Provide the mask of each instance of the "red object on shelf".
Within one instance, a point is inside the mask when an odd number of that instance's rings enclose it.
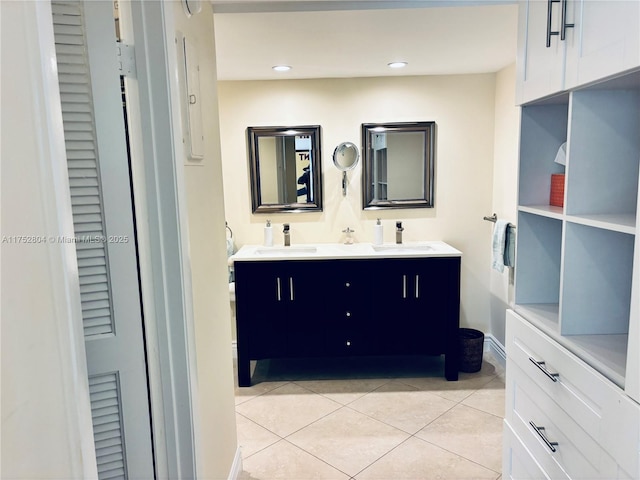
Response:
[[[564,196],[565,178],[565,174],[552,174],[551,177],[550,200],[549,203],[553,206],[564,207]]]

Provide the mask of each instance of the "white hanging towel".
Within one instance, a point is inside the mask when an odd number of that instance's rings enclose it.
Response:
[[[495,224],[492,240],[492,268],[499,272],[503,272],[505,266],[504,259],[506,236],[509,221],[498,219]]]

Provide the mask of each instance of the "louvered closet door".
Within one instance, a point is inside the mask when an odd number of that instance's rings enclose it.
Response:
[[[117,67],[115,28],[112,1],[52,2],[53,17],[76,245],[79,273],[93,423],[99,475],[101,479],[113,478],[150,479],[154,477],[146,367],[128,163],[119,74]]]

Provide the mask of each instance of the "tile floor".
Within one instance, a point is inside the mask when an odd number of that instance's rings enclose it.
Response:
[[[253,387],[236,388],[236,407],[238,437],[243,459],[242,480],[293,480],[316,479],[356,480],[501,479],[502,423],[504,412],[504,368],[489,354],[485,354],[482,369],[474,374],[461,373],[458,382],[447,382],[443,377],[443,360],[439,357],[420,357],[287,360],[253,362]]]

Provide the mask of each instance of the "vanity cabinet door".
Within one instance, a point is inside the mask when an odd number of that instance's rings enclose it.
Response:
[[[282,272],[283,292],[283,302],[286,307],[286,355],[293,357],[309,357],[325,355],[326,329],[323,324],[326,308],[327,299],[324,285],[329,271],[327,262],[319,260],[313,261],[292,261],[284,262],[287,268]]]
[[[282,262],[237,262],[234,267],[236,282],[236,312],[238,351],[239,360],[245,359],[261,359],[282,356],[285,351],[287,328],[287,312],[288,308],[286,284],[286,269]]]
[[[375,298],[381,299],[380,308],[375,308],[376,324],[384,353],[397,354],[445,354],[445,373],[449,380],[457,379],[458,357],[459,300],[460,257],[442,258],[431,258],[380,260],[375,276]]]
[[[371,291],[372,284],[371,277],[372,265],[376,261],[362,260],[341,260],[329,263],[329,268],[321,290],[325,295],[326,310],[321,325],[325,332],[327,355],[349,356],[354,355],[368,355],[378,353],[378,339],[372,321],[372,309],[376,307],[375,298]]]
[[[321,355],[324,348],[324,330],[320,323],[324,310],[324,302],[319,288],[326,268],[324,262],[314,261],[261,261],[259,262],[238,262],[235,267],[236,289],[236,311],[239,357],[245,348],[251,359],[292,357]]]

